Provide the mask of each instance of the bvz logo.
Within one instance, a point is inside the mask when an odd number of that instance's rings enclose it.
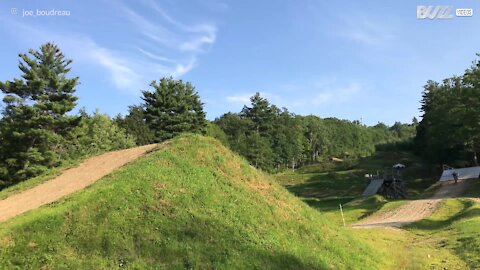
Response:
[[[452,11],[452,7],[450,6],[417,6],[417,19],[449,19],[453,18]]]

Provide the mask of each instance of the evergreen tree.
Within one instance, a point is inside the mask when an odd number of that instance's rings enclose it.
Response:
[[[72,60],[67,59],[55,44],[48,43],[41,46],[38,51],[30,50],[28,54],[23,53],[18,55],[21,59],[19,67],[22,73],[21,78],[12,81],[0,82],[0,89],[5,95],[4,100],[3,119],[0,124],[2,147],[2,161],[3,161],[0,178],[8,185],[38,174],[59,163],[59,155],[63,153],[62,144],[63,137],[81,121],[78,117],[67,116],[66,113],[72,110],[76,104],[75,88],[78,83],[78,77],[71,78],[67,77]]]
[[[251,128],[254,124],[248,119],[242,118],[239,114],[231,113],[227,113],[216,119],[215,122],[225,133],[227,136],[229,144],[231,149],[244,156],[246,156],[247,151],[249,147],[247,144],[247,133],[249,133]]]
[[[251,107],[245,106],[240,113],[242,117],[249,119],[253,124],[253,130],[260,134],[265,135],[272,129],[276,117],[279,113],[279,109],[274,105],[270,105],[267,99],[261,97],[258,91],[255,95],[250,98],[251,103]]]
[[[143,91],[143,96],[145,111],[145,118],[146,122],[154,134],[154,141],[159,142],[169,139],[183,132],[204,133],[207,123],[202,103],[198,94],[189,82],[184,83],[180,80],[175,80],[172,78],[162,78],[159,83],[153,81],[150,85],[154,90],[153,92]]]
[[[412,138],[415,133],[415,127],[406,124],[396,123],[392,128],[382,123],[372,128],[355,122],[333,118],[322,119],[312,115],[303,117],[289,113],[287,109],[279,110],[276,106],[269,103],[267,99],[261,97],[257,92],[251,99],[251,106],[245,106],[240,113],[226,113],[214,121],[225,133],[231,148],[248,159],[252,165],[268,171],[277,171],[283,168],[294,168],[306,163],[320,161],[328,157],[351,157],[366,156],[372,154],[377,146],[388,143],[394,143]]]
[[[144,145],[152,143],[154,140],[154,135],[147,124],[145,120],[145,112],[143,107],[134,105],[129,107],[129,114],[124,117],[124,118],[119,115],[115,118],[115,122],[119,125],[118,126],[126,130],[126,132],[134,137],[137,145]]]
[[[228,139],[226,134],[225,133],[218,125],[213,122],[208,122],[206,130],[206,136],[212,137],[220,141],[223,145],[228,147],[229,145]]]

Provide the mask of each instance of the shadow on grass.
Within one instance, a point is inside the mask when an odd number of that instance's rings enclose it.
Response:
[[[321,198],[330,196],[341,197],[360,195],[362,191],[365,187],[366,183],[358,171],[348,171],[344,172],[333,172],[317,174],[314,174],[308,178],[305,182],[288,186],[286,188],[295,195],[306,198]]]
[[[334,211],[339,210],[339,206],[340,204],[344,205],[350,202],[356,198],[354,197],[339,197],[335,198],[319,199],[313,198],[309,198],[302,200],[310,206],[320,211]]]
[[[438,220],[426,219],[413,223],[404,227],[409,228],[427,230],[437,230],[442,229],[449,226],[456,221],[467,218],[471,218],[473,217],[480,216],[480,208],[471,208],[476,204],[472,201],[468,200],[462,200],[461,202],[462,206],[461,210],[452,216],[442,220]]]
[[[343,208],[346,213],[352,213],[356,212],[361,211],[359,214],[355,215],[355,220],[359,220],[364,218],[374,213],[382,208],[388,201],[383,199],[379,196],[374,196],[365,198],[351,197],[343,197],[324,199],[319,199],[313,198],[304,200],[308,205],[322,212],[339,211],[339,204],[342,204]]]

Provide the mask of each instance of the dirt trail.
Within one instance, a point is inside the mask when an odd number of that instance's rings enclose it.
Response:
[[[425,218],[431,215],[435,210],[443,199],[448,198],[460,197],[468,187],[471,180],[461,180],[456,184],[452,181],[443,183],[431,198],[411,201],[394,210],[387,212],[373,215],[351,226],[353,227],[360,228],[385,227],[400,227],[406,224],[414,222]]]
[[[90,185],[116,169],[137,158],[149,150],[154,148],[157,144],[153,144],[134,148],[110,152],[90,158],[82,162],[79,166],[66,170],[58,177],[16,194],[12,195],[4,200],[0,200],[0,222],[5,221],[20,214],[58,200],[63,197],[80,190]]]

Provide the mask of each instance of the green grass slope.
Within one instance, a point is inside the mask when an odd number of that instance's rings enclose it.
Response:
[[[469,269],[480,269],[480,236],[479,232],[480,224],[480,203],[464,198],[446,199],[432,216],[424,220],[419,221],[410,225],[408,229],[423,238],[430,239],[436,239],[436,244],[439,249],[449,250],[454,254],[459,257],[467,264]],[[473,182],[464,196],[471,197],[478,197],[480,194],[480,181],[476,180],[468,180]],[[445,258],[446,261],[451,258]]]
[[[277,184],[275,180],[251,167],[246,161],[231,152],[214,139],[193,135],[185,135],[171,141],[159,150],[128,165],[108,176],[86,189],[54,204],[35,210],[0,225],[0,267],[4,269],[242,269],[380,269],[395,268],[385,252],[377,251],[372,245],[357,238],[355,232],[331,223],[322,214],[308,206]]]
[[[284,186],[295,195],[301,198],[312,207],[324,212],[333,211],[337,211],[339,204],[346,204],[345,206],[359,210],[356,216],[361,218],[378,210],[389,201],[377,198],[363,198],[361,195],[369,182],[365,179],[365,174],[370,173],[389,171],[392,165],[401,162],[407,166],[403,173],[409,198],[416,198],[421,194],[425,194],[425,190],[437,181],[436,175],[432,172],[431,168],[422,162],[420,158],[414,155],[410,152],[400,151],[390,151],[388,152],[378,152],[372,156],[349,161],[343,164],[335,164],[326,162],[309,165],[302,167],[294,172],[290,171],[285,172],[275,175],[277,182]],[[401,205],[397,202],[397,206]]]

